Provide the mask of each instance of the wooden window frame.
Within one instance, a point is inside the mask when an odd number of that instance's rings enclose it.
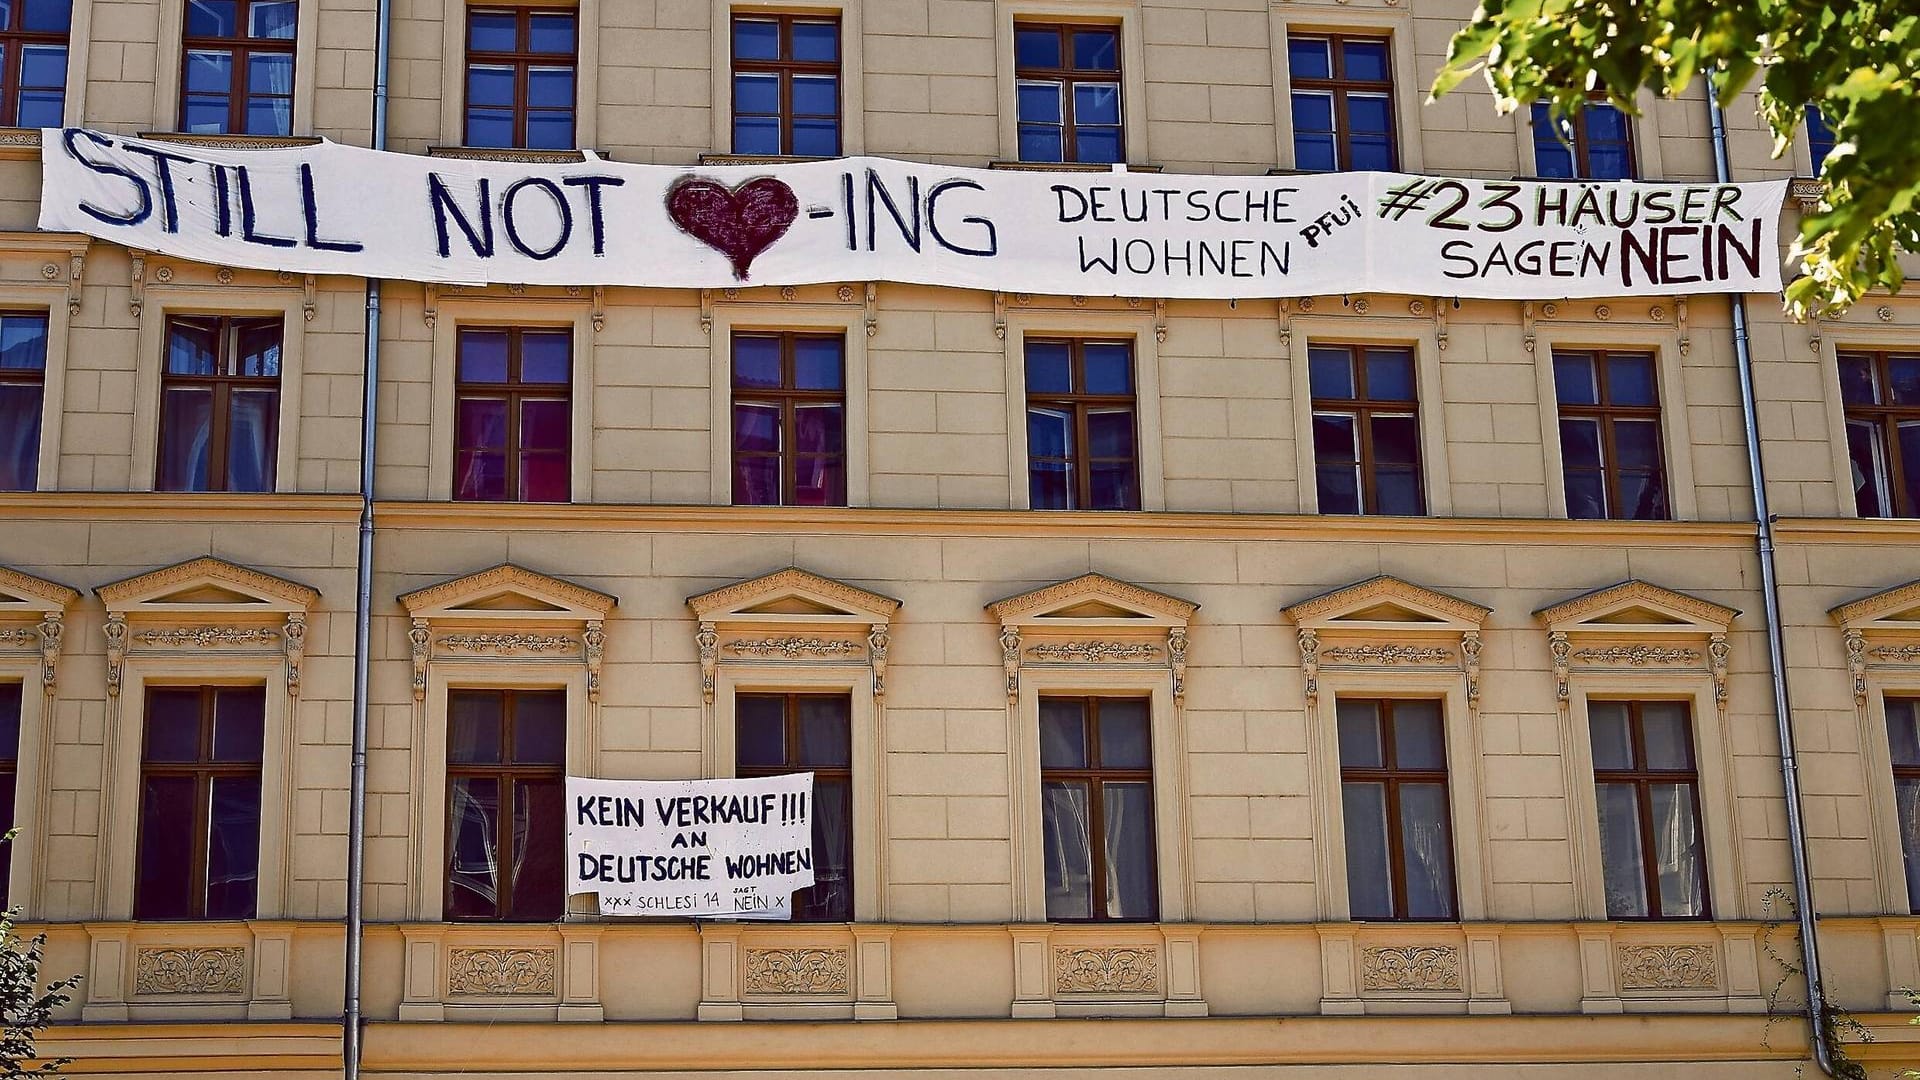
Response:
[[[24,51],[27,46],[60,45],[66,52],[62,65],[61,103],[63,118],[66,107],[66,80],[64,76],[73,50],[71,17],[68,30],[63,32],[25,30],[26,2],[17,0],[12,6],[11,22],[0,30],[0,47],[5,49],[4,71],[0,71],[0,126],[18,126],[20,118],[20,96],[24,65]]]
[[[1351,126],[1347,101],[1349,92],[1383,95],[1387,104],[1388,128],[1386,136],[1391,156],[1391,170],[1401,168],[1400,126],[1396,108],[1393,33],[1356,33],[1289,30],[1286,46],[1295,40],[1327,41],[1329,46],[1330,78],[1306,77],[1290,72],[1289,105],[1292,92],[1300,90],[1326,92],[1333,97],[1334,135],[1337,172],[1352,171]],[[1342,44],[1355,41],[1379,44],[1385,52],[1389,78],[1383,80],[1362,80],[1346,78]]]
[[[520,502],[565,503],[573,501],[572,462],[574,451],[571,425],[574,354],[573,332],[565,327],[466,324],[456,330],[454,341],[454,420],[450,434],[453,442],[452,457],[455,470],[451,498],[464,502]],[[505,497],[499,500],[461,496],[458,470],[460,446],[460,403],[468,398],[503,398],[507,405],[507,437],[502,449],[506,458]],[[565,498],[555,500],[527,500],[521,489],[521,405],[528,400],[562,401],[569,412],[569,437],[565,455],[569,484]],[[508,334],[507,382],[496,383],[465,380],[460,376],[462,343],[468,332]],[[528,332],[548,333],[567,341],[568,377],[561,383],[525,383],[521,381],[524,335]]]
[[[1090,918],[1045,917],[1049,923],[1078,924],[1148,923],[1158,921],[1163,910],[1159,877],[1160,846],[1157,831],[1158,808],[1155,802],[1153,704],[1151,697],[1126,695],[1042,693],[1039,698],[1042,708],[1049,702],[1074,702],[1082,705],[1088,766],[1080,767],[1047,766],[1042,755],[1039,774],[1041,792],[1052,782],[1084,782],[1089,793],[1087,845],[1090,859]],[[1152,913],[1136,918],[1117,918],[1106,915],[1107,859],[1103,792],[1107,782],[1144,783],[1147,787],[1147,807],[1149,818],[1144,831],[1151,846],[1152,872],[1146,876],[1153,884]],[[1138,703],[1146,709],[1147,766],[1142,768],[1106,767],[1099,759],[1099,708],[1102,701],[1122,701]],[[1040,821],[1044,827],[1046,814],[1044,799],[1040,811]]]
[[[0,367],[0,386],[32,386],[40,390],[40,405],[35,411],[41,427],[40,434],[32,443],[35,485],[17,490],[37,490],[40,473],[44,472],[42,459],[46,446],[45,413],[48,388],[48,367],[52,360],[51,353],[53,330],[52,314],[46,309],[0,309],[0,323],[11,318],[34,318],[42,321],[46,328],[41,366],[37,369],[28,369]]]
[[[1036,406],[1071,412],[1074,436],[1072,503],[1066,510],[1134,511],[1141,509],[1144,498],[1141,479],[1140,360],[1135,338],[1121,336],[1036,334],[1023,338],[1021,349],[1022,361],[1032,344],[1065,344],[1069,350],[1070,388],[1085,386],[1085,346],[1121,344],[1128,350],[1130,392],[1126,394],[1092,394],[1077,390],[1061,393],[1025,391],[1024,415]],[[1094,408],[1125,405],[1132,422],[1133,503],[1125,507],[1092,507],[1092,461],[1088,436],[1088,416]],[[1027,456],[1027,478],[1030,490],[1035,453],[1029,444]]]
[[[838,460],[841,474],[841,501],[827,505],[844,507],[850,504],[848,433],[851,426],[848,398],[848,359],[847,336],[843,331],[779,330],[739,330],[729,333],[727,351],[730,396],[728,401],[729,477],[733,475],[735,463],[742,457],[734,408],[738,404],[777,405],[781,410],[782,449],[774,452],[756,451],[746,452],[747,458],[775,457],[780,466],[780,506],[795,506],[800,453],[792,444],[799,404],[837,404],[841,407],[842,448],[838,454],[804,454],[807,459]],[[796,388],[796,342],[803,340],[834,341],[840,348],[840,388],[836,390],[812,390]],[[742,338],[773,339],[780,343],[781,386],[777,388],[740,386],[738,381],[736,343]],[[738,502],[730,479],[728,501],[734,505],[769,505]]]
[[[1886,721],[1888,744],[1888,759],[1895,796],[1894,822],[1897,829],[1899,823],[1897,794],[1899,783],[1904,780],[1920,783],[1920,760],[1905,763],[1892,759],[1892,728],[1895,706],[1903,707],[1910,715],[1915,708],[1920,708],[1920,693],[1908,692],[1890,692],[1882,695],[1882,708]],[[1909,850],[1903,835],[1898,842],[1903,860],[1896,869],[1905,877],[1906,863],[1920,861],[1920,847]],[[1909,912],[1920,915],[1920,893],[1907,897]]]
[[[0,777],[4,777],[11,789],[5,824],[9,828],[17,828],[20,820],[20,746],[25,737],[27,685],[25,681],[0,679],[0,701],[5,701],[11,709],[15,739],[11,746],[0,742]],[[0,911],[14,907],[11,885],[11,870],[21,840],[17,837],[0,851]]]
[[[515,919],[505,908],[514,895],[513,790],[516,780],[556,780],[564,786],[567,766],[564,760],[557,764],[524,764],[511,760],[518,698],[524,695],[558,696],[562,704],[562,717],[567,717],[567,689],[523,687],[452,687],[447,690],[449,720],[446,727],[443,864],[441,868],[442,920],[455,923],[523,923],[529,920]],[[456,781],[464,779],[493,779],[498,786],[494,846],[498,871],[494,912],[489,915],[456,915],[451,909],[453,894],[452,869],[456,846],[455,832],[460,820],[452,805]],[[470,763],[453,761],[453,700],[462,695],[496,695],[501,699],[499,763]],[[553,918],[534,922],[556,921],[564,917],[568,898],[558,897]],[[564,844],[564,836],[555,840]]]
[[[273,439],[264,456],[263,470],[268,482],[263,493],[270,493],[278,489],[279,444],[282,436],[283,394],[287,340],[285,319],[278,315],[203,315],[168,313],[162,346],[154,489],[173,491],[159,487],[167,468],[167,391],[184,387],[205,387],[213,392],[210,420],[207,493],[229,491],[228,448],[231,420],[231,396],[234,389],[273,389],[275,402],[267,414],[273,421]],[[216,375],[180,375],[169,370],[174,327],[184,323],[206,323],[211,319],[217,327]],[[245,376],[226,373],[236,356],[239,332],[246,327],[274,325],[280,330],[280,373],[270,376]]]
[[[267,719],[268,694],[262,693],[260,722],[262,734],[262,759],[250,762],[219,762],[211,757],[216,707],[220,692],[253,688],[258,684],[208,684],[193,686],[149,684],[143,688],[145,704],[141,729],[139,785],[135,792],[138,821],[134,847],[133,919],[154,918],[143,912],[139,862],[150,823],[146,819],[144,804],[146,780],[154,776],[189,777],[196,781],[195,816],[191,823],[193,852],[188,881],[193,890],[187,919],[207,919],[206,910],[211,785],[216,778],[252,777],[261,782],[260,802],[255,814],[262,817],[266,798],[264,761],[269,735]],[[151,762],[147,756],[147,737],[152,722],[154,694],[160,690],[198,689],[200,696],[199,758],[191,762]],[[242,918],[255,918],[259,914],[260,880],[255,881],[254,911]],[[264,842],[256,849],[258,870],[265,871]]]
[[[1572,129],[1572,137],[1565,145],[1569,148],[1574,173],[1572,177],[1542,178],[1552,180],[1572,181],[1594,179],[1590,158],[1591,143],[1587,131],[1588,111],[1597,106],[1609,107],[1620,113],[1626,130],[1625,148],[1627,171],[1626,180],[1637,180],[1639,176],[1639,164],[1634,144],[1634,117],[1602,97],[1590,101],[1570,117],[1564,118]],[[1537,146],[1540,138],[1531,110],[1528,115],[1529,127],[1535,145],[1534,172],[1540,174]],[[1550,110],[1544,121],[1550,126],[1549,135],[1558,135],[1553,129],[1554,120]],[[1616,179],[1601,182],[1618,182]]]
[[[1673,475],[1669,465],[1661,383],[1660,357],[1654,350],[1601,347],[1554,347],[1548,359],[1556,370],[1559,357],[1583,355],[1592,358],[1597,401],[1593,404],[1570,404],[1560,400],[1557,381],[1555,399],[1557,420],[1586,419],[1598,420],[1601,460],[1599,470],[1568,465],[1563,447],[1561,457],[1563,487],[1568,472],[1599,472],[1606,501],[1606,517],[1594,520],[1675,520]],[[1619,420],[1650,420],[1655,423],[1655,444],[1659,457],[1657,476],[1664,513],[1658,517],[1641,518],[1621,515],[1620,471],[1616,449],[1615,425]],[[1651,366],[1653,405],[1612,405],[1607,360],[1615,355],[1645,357]]]
[[[1415,514],[1423,517],[1428,511],[1425,489],[1425,466],[1420,427],[1418,358],[1414,347],[1331,342],[1312,342],[1308,349],[1338,349],[1347,353],[1356,396],[1351,398],[1311,397],[1310,412],[1314,418],[1323,413],[1351,416],[1355,422],[1358,440],[1361,516],[1379,514],[1376,463],[1374,459],[1372,421],[1375,415],[1410,418],[1415,426],[1414,455],[1414,483],[1418,507]],[[1366,383],[1365,355],[1372,350],[1403,352],[1407,357],[1410,380],[1415,396],[1403,402],[1371,398]],[[1318,459],[1316,450],[1316,491]]]
[[[1836,378],[1840,365],[1851,359],[1863,358],[1871,362],[1875,393],[1883,400],[1877,404],[1846,401],[1844,381],[1839,385],[1843,425],[1841,440],[1847,461],[1851,464],[1852,452],[1845,435],[1845,427],[1856,421],[1872,422],[1878,428],[1885,457],[1887,497],[1882,500],[1884,512],[1876,516],[1859,512],[1858,493],[1854,494],[1855,516],[1883,518],[1920,518],[1920,505],[1915,505],[1906,490],[1906,477],[1910,467],[1900,453],[1899,424],[1904,421],[1920,422],[1920,405],[1894,405],[1886,402],[1891,396],[1890,361],[1896,358],[1920,360],[1920,353],[1897,349],[1848,349],[1836,350]],[[1920,468],[1919,460],[1910,466]]]
[[[578,143],[581,93],[580,34],[581,27],[580,12],[570,7],[531,6],[508,4],[477,4],[467,7],[461,20],[463,61],[460,68],[461,88],[461,140],[463,145],[471,145],[471,104],[468,93],[471,72],[476,64],[512,67],[514,80],[512,141],[504,149],[528,149],[528,120],[530,113],[529,71],[533,68],[566,66],[572,72],[572,101],[568,109],[569,129],[568,148]],[[531,49],[531,17],[536,14],[569,14],[574,18],[572,49],[567,53],[536,52]],[[516,49],[510,52],[476,50],[471,47],[473,17],[478,14],[512,14],[515,19]]]
[[[846,92],[844,66],[846,46],[841,12],[798,12],[732,11],[728,18],[729,88],[738,74],[773,74],[778,81],[779,156],[795,156],[792,83],[795,75],[832,75],[835,80],[835,155],[840,156],[846,151]],[[742,58],[734,52],[735,27],[742,21],[777,23],[780,58],[774,60]],[[834,29],[836,41],[835,59],[831,61],[807,61],[792,59],[792,28],[797,23],[831,24]],[[729,146],[740,152],[732,136],[740,116],[738,96],[730,92]],[[749,112],[748,116],[764,116],[769,114]],[[806,119],[821,119],[809,113]]]
[[[191,57],[195,50],[225,52],[232,58],[228,96],[228,112],[225,130],[219,133],[286,137],[292,135],[296,127],[293,103],[299,92],[298,68],[299,14],[296,4],[295,36],[287,38],[257,38],[246,35],[252,7],[259,0],[233,0],[236,5],[235,37],[198,37],[186,34],[183,23],[178,102],[178,127],[186,129]],[[287,95],[288,130],[283,132],[250,132],[247,127],[249,89],[252,58],[258,54],[287,56],[291,69],[291,86]],[[300,3],[313,3],[317,0],[299,0]],[[7,85],[13,86],[12,72]]]
[[[1015,151],[1019,148],[1018,131],[1023,122],[1018,115],[1018,86],[1025,82],[1047,82],[1062,86],[1061,123],[1062,135],[1060,163],[1080,163],[1077,145],[1073,87],[1078,83],[1112,84],[1119,106],[1119,123],[1115,128],[1120,161],[1127,161],[1127,104],[1123,81],[1125,62],[1124,28],[1118,24],[1015,19],[1012,29],[1016,37],[1020,32],[1052,31],[1059,37],[1063,67],[1022,67],[1015,60]],[[1088,29],[1111,30],[1115,36],[1115,66],[1112,70],[1080,69],[1073,64],[1071,34]]]
[[[848,882],[846,891],[848,910],[845,918],[802,916],[795,900],[792,923],[853,922],[858,860],[855,856],[851,799],[853,792],[853,706],[851,693],[825,691],[741,691],[734,693],[734,776],[740,778],[784,776],[799,772],[813,772],[817,782],[821,778],[843,782],[849,797],[848,835],[846,839]],[[799,741],[799,705],[804,700],[834,701],[844,705],[847,730],[847,766],[828,766],[800,764],[794,760]],[[747,766],[739,762],[740,702],[746,699],[776,699],[782,702],[784,763],[776,766]]]
[[[1456,837],[1451,819],[1452,795],[1447,747],[1448,733],[1444,699],[1343,696],[1338,704],[1365,704],[1375,706],[1384,765],[1377,767],[1339,764],[1343,796],[1346,783],[1382,783],[1386,801],[1387,853],[1390,866],[1390,888],[1394,921],[1421,922],[1458,922],[1461,910]],[[1399,788],[1405,784],[1439,785],[1447,812],[1447,863],[1452,889],[1447,913],[1435,916],[1415,916],[1409,915]],[[1395,705],[1416,701],[1431,702],[1438,710],[1443,764],[1439,769],[1405,767],[1398,765],[1394,735],[1393,712]]]
[[[1637,766],[1625,769],[1603,768],[1596,762],[1593,769],[1596,801],[1602,784],[1631,784],[1635,790],[1636,819],[1644,885],[1647,899],[1647,915],[1634,916],[1607,914],[1609,920],[1632,922],[1673,922],[1710,921],[1713,917],[1712,883],[1707,864],[1706,824],[1702,806],[1699,755],[1695,734],[1694,702],[1689,699],[1634,698],[1630,699],[1591,699],[1589,714],[1594,704],[1620,704],[1626,706],[1630,744]],[[1695,837],[1700,863],[1701,912],[1687,916],[1663,915],[1656,848],[1653,842],[1653,814],[1650,792],[1651,784],[1686,784],[1691,801]],[[1678,705],[1683,709],[1687,727],[1685,744],[1688,752],[1687,769],[1656,769],[1647,767],[1641,708],[1649,703]],[[1606,866],[1603,852],[1600,873],[1604,882]],[[1589,715],[1589,740],[1593,721]]]

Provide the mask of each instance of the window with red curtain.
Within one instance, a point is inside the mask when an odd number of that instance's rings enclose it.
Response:
[[[457,334],[456,401],[453,496],[456,500],[566,502],[571,498],[571,390],[572,332],[566,328],[462,327]]]
[[[167,351],[163,376],[156,489],[164,491],[270,492],[275,490],[282,348],[282,320],[275,317],[173,316],[167,321]]]
[[[732,336],[732,446],[733,502],[737,505],[846,506],[846,454],[845,345],[841,333],[739,332]]]

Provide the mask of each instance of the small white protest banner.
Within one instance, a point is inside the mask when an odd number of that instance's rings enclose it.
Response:
[[[645,916],[737,916],[770,919],[791,918],[793,892],[814,884],[811,822],[813,773],[805,772],[771,777],[674,781],[609,780],[567,777],[569,894],[597,893],[601,914]]]

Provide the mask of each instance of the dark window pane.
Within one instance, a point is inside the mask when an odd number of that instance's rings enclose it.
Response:
[[[840,153],[838,120],[814,120],[796,119],[793,125],[794,142],[790,152],[797,156],[830,157]]]
[[[201,751],[203,693],[199,687],[157,687],[149,690],[145,723],[144,761],[155,763],[192,762],[199,760]]]
[[[1018,68],[1059,68],[1064,66],[1061,49],[1061,35],[1054,29],[1028,29],[1015,27],[1015,61]]]
[[[1088,411],[1088,454],[1098,458],[1131,458],[1134,453],[1134,417],[1131,409],[1103,409]]]
[[[1612,354],[1607,357],[1609,403],[1613,405],[1648,406],[1658,404],[1653,357],[1649,355],[1628,355]]]
[[[737,505],[781,505],[780,460],[776,457],[735,457],[733,471],[733,502]]]
[[[1910,515],[1920,508],[1920,420],[1898,422],[1897,429],[1900,458],[1904,466],[1904,492]]]
[[[42,389],[39,384],[0,384],[0,490],[23,491],[37,487],[37,472],[43,404]]]
[[[512,147],[514,140],[512,113],[470,107],[467,112],[466,141],[469,145],[477,147]]]
[[[1356,919],[1389,919],[1394,917],[1388,839],[1385,788],[1384,784],[1348,782],[1342,785],[1343,812],[1350,915]]]
[[[1424,512],[1421,490],[1417,470],[1410,466],[1376,465],[1375,490],[1376,513],[1384,515],[1417,516]]]
[[[1898,405],[1909,405],[1920,404],[1920,356],[1892,356],[1887,360],[1889,397],[1892,403]]]
[[[1072,478],[1067,463],[1036,460],[1030,463],[1030,505],[1032,509],[1072,509]]]
[[[1899,834],[1902,842],[1910,908],[1920,912],[1920,777],[1900,777],[1895,781],[1895,803]]]
[[[1602,850],[1607,913],[1610,918],[1636,918],[1650,914],[1643,867],[1635,785],[1620,783],[1602,783],[1597,786],[1599,829]]]
[[[1346,348],[1312,347],[1309,352],[1310,393],[1314,398],[1351,399],[1356,398],[1352,351]]]
[[[23,28],[29,31],[56,33],[67,32],[70,27],[72,0],[15,0],[24,3]]]
[[[507,496],[507,455],[502,451],[491,451],[460,449],[455,453],[455,479],[454,498],[460,500],[505,500]]]
[[[1112,30],[1087,29],[1072,31],[1073,67],[1078,70],[1095,71],[1119,71],[1118,33]]]
[[[226,490],[238,492],[268,492],[273,490],[276,461],[278,402],[277,389],[235,389],[230,391],[227,430]]]
[[[1316,481],[1320,512],[1324,514],[1357,514],[1361,512],[1358,465],[1322,465],[1316,468]]]
[[[1339,764],[1346,768],[1377,768],[1386,765],[1380,727],[1379,702],[1347,699],[1338,701],[1336,707],[1339,754]]]
[[[1805,109],[1805,116],[1812,167],[1816,173],[1820,171],[1828,154],[1832,151],[1836,141],[1835,135],[1825,120],[1822,112],[1818,106],[1809,104]]]
[[[573,69],[569,67],[530,67],[526,74],[527,95],[526,102],[529,108],[546,109],[569,109],[574,100],[574,86]]]
[[[1074,452],[1071,414],[1056,410],[1030,407],[1028,411],[1028,451],[1032,458],[1053,458],[1070,457]]]
[[[567,400],[521,399],[521,446],[524,451],[543,450],[564,452],[568,448],[570,432],[570,412]]]
[[[1920,699],[1889,699],[1885,702],[1891,761],[1896,767],[1920,767]],[[0,743],[6,740],[4,734],[0,734]],[[14,689],[18,691],[18,684],[14,684]]]
[[[1129,394],[1133,391],[1131,345],[1124,343],[1088,342],[1083,345],[1084,394]]]
[[[511,849],[514,861],[511,878],[512,897],[506,916],[515,921],[552,921],[563,915],[566,888],[564,871],[565,807],[562,781],[558,779],[518,780],[514,783]]]
[[[796,764],[801,767],[828,767],[847,768],[851,765],[850,732],[850,701],[844,696],[805,696],[798,699],[798,752]]]
[[[504,719],[504,697],[501,691],[481,690],[454,690],[449,693],[449,745],[448,760],[452,763],[497,764],[501,762]]]
[[[1333,132],[1335,128],[1333,94],[1321,91],[1295,91],[1292,95],[1292,110],[1296,132]]]
[[[449,809],[448,872],[445,909],[449,918],[487,918],[497,915],[501,881],[498,844],[499,804],[499,782],[492,778],[456,777],[449,779]]]
[[[1643,702],[1640,706],[1642,737],[1645,754],[1644,767],[1650,769],[1690,769],[1693,764],[1692,744],[1686,704],[1676,701]]]
[[[779,337],[736,334],[733,339],[733,386],[747,388],[779,388],[782,384]]]
[[[1408,917],[1418,919],[1452,918],[1454,914],[1454,892],[1449,811],[1445,785],[1425,783],[1402,784],[1399,789],[1401,845]]]
[[[743,695],[736,697],[736,757],[740,768],[767,768],[788,765],[785,743],[784,698],[779,696]]]
[[[512,761],[521,765],[534,764],[564,766],[566,758],[566,712],[565,691],[518,691],[514,697]]]
[[[1662,478],[1658,473],[1631,473],[1623,472],[1619,478],[1621,502],[1614,517],[1635,520],[1665,520],[1668,514]]]
[[[24,687],[21,682],[0,683],[0,762],[11,763],[18,761],[19,739]]]
[[[1570,467],[1565,476],[1566,499],[1569,517],[1573,519],[1605,519],[1608,515],[1604,487],[1604,478],[1599,472],[1573,472]]]
[[[1354,462],[1359,460],[1359,448],[1355,417],[1349,414],[1329,413],[1322,412],[1313,414],[1312,423],[1316,460],[1329,463],[1340,462]]]
[[[1376,134],[1391,131],[1391,107],[1387,98],[1377,95],[1352,93],[1347,95],[1348,120],[1351,131],[1357,134]],[[1358,144],[1356,140],[1356,159],[1358,155]]]
[[[261,780],[257,774],[248,776],[216,776],[211,779],[209,826],[207,843],[205,916],[210,919],[248,919],[255,916],[258,884]]]
[[[736,403],[734,407],[734,447],[736,452],[773,453],[782,449],[780,428],[781,414],[778,404]]]
[[[1100,763],[1103,768],[1147,769],[1151,767],[1149,705],[1145,700],[1108,699],[1099,702],[1099,747]]]
[[[801,921],[853,921],[852,832],[852,804],[850,786],[845,780],[815,777],[812,824],[815,884],[793,894],[794,918]]]
[[[1613,430],[1617,464],[1622,470],[1653,471],[1659,469],[1661,458],[1659,424],[1656,420],[1621,419],[1615,422]]]
[[[1561,404],[1598,404],[1599,400],[1593,355],[1581,353],[1562,353],[1556,350],[1553,359],[1557,400]]]
[[[1288,57],[1291,76],[1296,79],[1307,78],[1328,78],[1332,77],[1331,43],[1324,39],[1290,37],[1288,43]]]
[[[1040,741],[1042,768],[1083,768],[1090,764],[1087,746],[1085,704],[1079,700],[1042,698],[1039,707]]]
[[[1102,791],[1107,879],[1106,918],[1116,920],[1141,920],[1154,918],[1157,897],[1151,786],[1145,782],[1130,781],[1104,783]]]
[[[1697,917],[1705,914],[1704,860],[1702,856],[1698,823],[1694,814],[1692,784],[1652,784],[1649,791],[1652,820],[1651,824],[1660,894],[1661,915],[1665,917]]]
[[[775,60],[779,58],[779,25],[777,20],[735,17],[733,21],[733,54],[735,59]]]
[[[566,455],[547,453],[523,453],[520,460],[521,500],[533,502],[566,502],[570,497],[571,467]]]
[[[1090,488],[1087,508],[1097,510],[1132,510],[1140,508],[1134,464],[1130,461],[1111,461],[1093,460],[1089,467]]]
[[[1118,125],[1121,121],[1120,87],[1113,83],[1080,83],[1073,86],[1074,104],[1074,115],[1076,124],[1095,125]]]
[[[773,73],[761,72],[742,72],[734,74],[733,91],[733,105],[736,113],[763,114],[777,114],[779,110],[779,77]]]
[[[1062,122],[1063,112],[1062,104],[1063,84],[1057,82],[1035,81],[1021,81],[1017,87],[1017,117],[1024,123],[1058,124]]]
[[[1091,832],[1089,792],[1084,782],[1047,781],[1042,784],[1042,800],[1046,901],[1046,917],[1050,920],[1088,919],[1093,917],[1093,865],[1090,843]]]
[[[1069,345],[1064,342],[1028,340],[1025,345],[1026,388],[1029,394],[1042,393],[1067,393],[1072,391]]]
[[[1629,709],[1627,703],[1615,701],[1589,701],[1590,742],[1594,767],[1602,770],[1631,769],[1635,767],[1629,722]]]
[[[821,75],[795,75],[791,82],[791,103],[793,115],[802,116],[835,117],[838,113],[839,90],[837,77]]]
[[[477,106],[510,107],[514,104],[516,75],[513,67],[505,65],[470,65],[467,72],[466,101],[470,107]]]
[[[794,358],[794,386],[798,389],[823,390],[837,390],[842,388],[844,380],[844,342],[841,338],[796,337],[793,344]]]
[[[1846,426],[1852,485],[1855,493],[1856,513],[1862,517],[1893,516],[1883,426],[1871,420],[1848,420]]]
[[[263,755],[266,690],[264,686],[221,688],[215,692],[212,759],[221,762],[261,763]]]
[[[1567,467],[1587,469],[1598,468],[1602,465],[1601,423],[1598,419],[1582,418],[1562,418],[1559,422],[1562,460]]]
[[[238,21],[238,0],[192,0],[186,6],[186,17],[185,35],[189,37],[237,37]],[[37,6],[42,13],[56,5],[57,0],[39,0],[38,5],[29,3],[27,12],[30,17]],[[57,5],[70,9],[70,3]]]
[[[1446,765],[1444,728],[1439,702],[1432,700],[1407,700],[1395,703],[1393,711],[1396,766],[1400,768],[1442,770]]]
[[[1367,397],[1372,400],[1413,401],[1416,397],[1413,357],[1410,350],[1398,349],[1367,349],[1366,354],[1367,376]]]
[[[1330,134],[1320,134],[1296,131],[1295,144],[1296,168],[1305,171],[1334,171],[1337,167],[1334,136]]]
[[[1386,81],[1389,77],[1387,53],[1387,43],[1382,40],[1350,40],[1343,41],[1342,54],[1345,79],[1364,81]]]
[[[1856,355],[1843,354],[1838,357],[1838,364],[1843,402],[1850,404],[1878,404],[1879,398],[1872,357]]]
[[[464,382],[503,383],[508,379],[509,332],[503,330],[462,328],[459,332],[458,344],[457,379]]]
[[[779,120],[774,117],[752,117],[738,116],[734,122],[734,152],[744,154],[777,154],[781,153]]]
[[[792,59],[799,61],[825,62],[838,60],[839,26],[838,21],[795,20],[791,27]]]
[[[148,776],[143,780],[136,874],[135,919],[179,919],[192,917],[194,904],[193,857],[197,783],[193,776]]]
[[[475,52],[512,52],[517,50],[516,15],[506,11],[470,11],[468,19],[468,50]]]
[[[575,16],[569,12],[534,13],[529,16],[529,51],[538,53],[571,54],[575,51]]]
[[[842,506],[846,505],[844,466],[843,458],[838,457],[800,456],[795,461],[794,505],[811,506]]]
[[[1375,414],[1372,418],[1371,431],[1375,461],[1384,464],[1413,464],[1419,461],[1419,435],[1416,417]]]

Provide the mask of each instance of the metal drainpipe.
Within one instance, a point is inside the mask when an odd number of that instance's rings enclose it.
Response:
[[[359,1080],[362,1022],[361,1003],[367,749],[374,525],[374,485],[381,314],[381,279],[367,278],[365,296],[366,311],[358,541],[356,569],[355,623],[345,944],[345,959],[342,1056],[344,1080]],[[376,7],[376,55],[370,132],[372,149],[386,149],[391,0],[378,0]]]
[[[1781,768],[1807,1000],[1807,1015],[1815,1063],[1829,1078],[1837,1075],[1825,1033],[1825,1006],[1817,944],[1817,926],[1803,825],[1789,697],[1775,555],[1773,517],[1770,511],[1763,464],[1744,293],[1729,294],[1743,418],[1757,528],[1757,552],[1761,575],[1774,708],[1781,751]],[[1724,116],[1710,83],[1707,90],[1716,178],[1721,183],[1731,182]]]

